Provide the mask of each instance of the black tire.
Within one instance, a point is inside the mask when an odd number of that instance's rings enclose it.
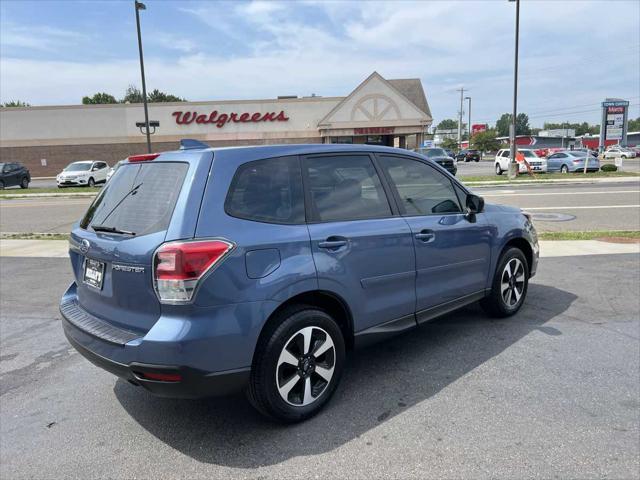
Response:
[[[291,423],[302,421],[318,413],[329,400],[337,387],[344,368],[345,346],[342,333],[336,322],[326,312],[305,304],[287,308],[278,314],[266,328],[256,348],[247,394],[250,403],[262,414],[282,422]],[[303,405],[300,397],[301,405],[295,405],[284,399],[279,390],[278,379],[283,367],[292,369],[292,374],[286,377],[292,380],[297,377],[305,380],[301,368],[296,369],[288,364],[279,365],[278,361],[285,347],[296,343],[294,339],[299,339],[300,331],[307,327],[312,327],[321,334],[330,335],[334,347],[331,352],[326,353],[329,362],[333,359],[333,373],[330,379],[310,404]],[[313,371],[308,375],[317,382],[315,388],[324,382],[318,374]],[[314,340],[309,352],[321,347],[326,340]],[[297,389],[305,387],[305,383],[298,381],[288,395],[297,394]],[[289,383],[283,378],[282,383]]]
[[[473,161],[478,162],[481,160],[478,158],[477,158]]]
[[[566,174],[570,171],[569,170],[567,165],[562,165],[560,171],[561,173]]]
[[[499,163],[496,163],[495,166],[495,173],[498,175],[502,175],[503,171],[501,168]]]
[[[88,181],[88,187],[94,187],[95,185],[95,181],[93,177],[90,177]]]
[[[5,185],[4,181],[0,180],[0,190],[4,190],[5,189]]]
[[[519,248],[511,247],[503,253],[498,263],[493,279],[491,293],[480,302],[483,309],[491,316],[501,318],[507,317],[515,314],[522,306],[526,298],[528,288],[529,274],[529,267],[525,255]],[[519,285],[520,282],[513,282],[520,292],[520,296],[514,304],[507,303],[503,291],[507,294],[512,285],[509,281],[509,289],[503,290],[502,284],[505,278],[507,263],[511,268],[518,263],[522,266],[522,284]],[[509,300],[516,298],[513,289]]]
[[[21,180],[20,187],[23,189],[27,189],[29,185],[29,180],[27,177],[23,177],[22,182]]]

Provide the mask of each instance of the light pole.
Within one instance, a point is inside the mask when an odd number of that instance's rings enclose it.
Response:
[[[517,170],[516,161],[516,154],[517,150],[516,145],[516,128],[517,106],[518,73],[518,61],[519,39],[519,20],[520,0],[508,0],[511,2],[515,1],[516,5],[515,30],[515,48],[514,71],[513,111],[510,132],[510,161],[508,175],[510,179],[515,178]]]
[[[139,51],[139,56],[141,73],[142,83],[142,90],[144,109],[147,146],[148,153],[151,153],[150,128],[149,123],[147,99],[143,55],[141,35],[139,12],[141,10],[146,10],[146,6],[142,3],[134,0],[134,4],[136,17],[137,34]]]
[[[467,125],[468,131],[468,147],[470,150],[471,146],[471,97],[466,96],[465,99],[468,100],[468,127]]]

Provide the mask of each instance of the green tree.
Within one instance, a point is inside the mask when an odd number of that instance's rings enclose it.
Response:
[[[442,142],[440,146],[443,148],[453,150],[457,150],[458,148],[458,143],[455,139],[446,137]]]
[[[516,135],[531,135],[531,129],[529,122],[528,115],[524,113],[519,113],[516,117]],[[511,123],[512,115],[507,112],[500,117],[496,123],[496,130],[498,136],[509,136],[509,127]]]
[[[155,89],[148,94],[148,101],[152,103],[171,102],[186,102],[187,100],[183,98],[170,94],[165,93],[158,90],[159,89]]]
[[[16,101],[12,100],[10,101],[5,103],[0,106],[5,107],[28,107],[31,105],[27,103],[19,100]]]
[[[124,97],[121,101],[121,103],[143,103],[143,96],[141,91],[134,85],[129,85],[125,93]]]
[[[92,97],[86,96],[82,98],[82,103],[86,105],[93,104],[113,104],[118,103],[115,97],[109,94],[102,92],[100,92],[93,95]]]
[[[450,119],[443,119],[437,126],[437,130],[453,130],[458,128],[458,123],[456,120]]]
[[[497,140],[496,130],[493,129],[478,133],[472,136],[471,142],[474,148],[483,152],[491,151],[495,151],[499,149],[501,144],[499,140]]]
[[[629,119],[628,122],[628,131],[631,132],[635,132],[640,131],[640,117],[635,118],[637,119]]]

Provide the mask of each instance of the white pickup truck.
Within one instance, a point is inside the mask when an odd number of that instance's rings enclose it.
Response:
[[[538,157],[538,156],[532,149],[518,149],[518,152],[523,154],[527,163],[531,166],[532,171],[540,173],[547,172],[547,162],[545,158]],[[495,171],[497,175],[502,175],[503,172],[508,171],[508,165],[511,161],[510,156],[510,149],[501,149],[496,153],[495,162]],[[524,162],[519,162],[519,173],[527,173],[527,168]]]

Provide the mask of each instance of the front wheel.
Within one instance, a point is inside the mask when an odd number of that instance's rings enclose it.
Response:
[[[5,186],[5,185],[4,181],[0,180],[0,190],[4,190]]]
[[[566,165],[562,165],[561,169],[561,173],[565,174],[569,172],[568,166]]]
[[[279,421],[290,423],[304,420],[316,414],[328,401],[338,385],[344,367],[345,347],[342,333],[336,322],[326,313],[313,307],[302,305],[283,310],[272,323],[273,327],[265,332],[256,349],[247,393],[249,401],[260,412]]]
[[[88,186],[90,187],[94,187],[95,185],[95,181],[93,177],[92,177],[90,178],[89,178],[88,182]]]
[[[501,168],[499,163],[496,163],[495,168],[496,175],[502,175],[503,171]]]
[[[23,189],[27,189],[29,185],[29,181],[27,177],[24,177],[21,182],[20,187]]]
[[[527,261],[522,251],[517,248],[513,247],[505,251],[498,264],[493,280],[491,293],[480,302],[484,310],[493,317],[505,317],[513,315],[522,307],[527,293],[529,276],[529,269]]]

